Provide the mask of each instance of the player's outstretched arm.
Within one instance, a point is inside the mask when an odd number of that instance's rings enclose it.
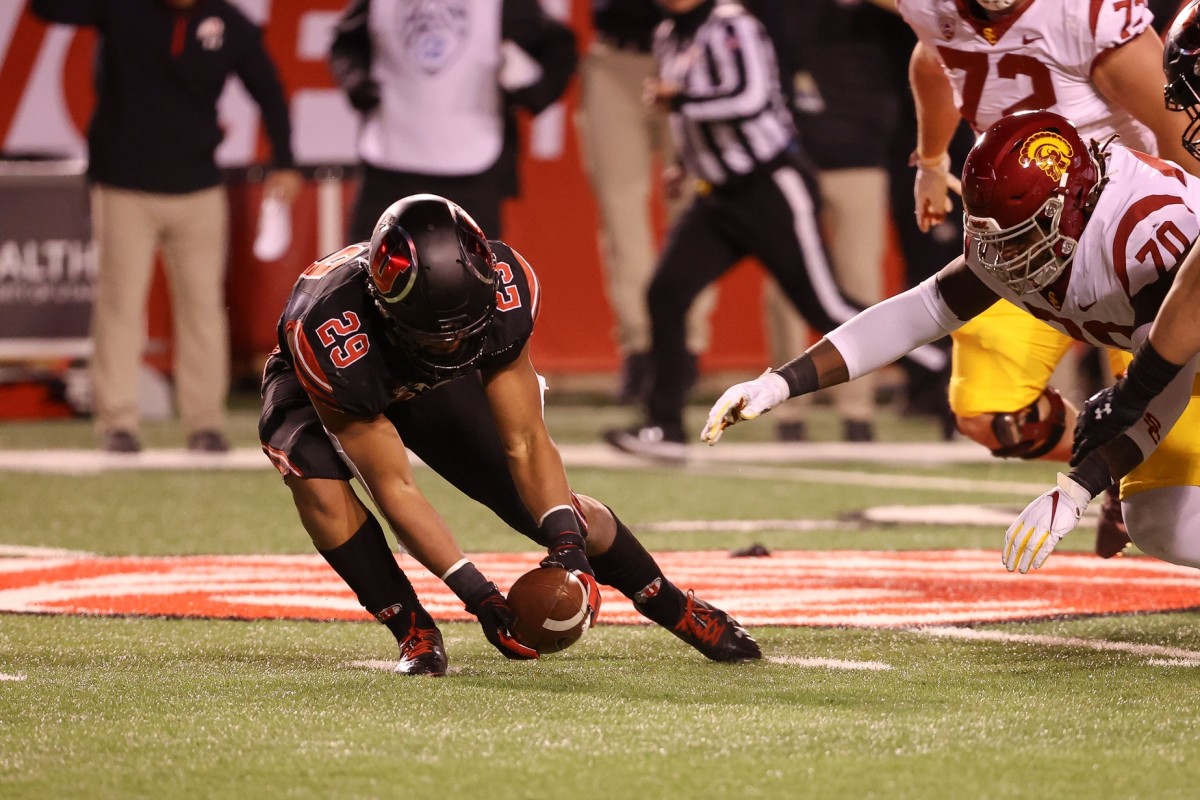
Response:
[[[368,419],[351,416],[314,401],[324,426],[350,462],[405,549],[433,574],[441,576],[464,555],[443,518],[432,506],[416,484],[405,447],[393,424],[383,415]]]
[[[953,206],[948,192],[962,193],[958,177],[951,173],[948,147],[961,120],[953,98],[952,88],[935,53],[919,42],[914,48],[909,65],[909,80],[917,115],[917,142],[911,158],[911,165],[917,168],[914,186],[914,196],[916,220],[920,231],[925,232],[943,221]]]
[[[733,386],[722,395],[711,409],[701,434],[701,440],[711,445],[717,442],[726,428],[743,420],[754,419],[788,399],[852,380],[893,362],[918,347],[945,336],[993,304],[999,298],[966,267],[963,257],[959,257],[918,286],[866,309],[830,333],[802,355],[780,368],[768,371],[755,380]]]
[[[802,355],[777,369],[769,369],[754,380],[737,384],[727,389],[711,408],[701,435],[701,440],[710,445],[716,444],[726,428],[745,420],[751,420],[773,409],[789,398],[845,382],[847,373],[845,360],[827,338],[823,338]]]
[[[1186,115],[1168,110],[1163,101],[1163,44],[1152,29],[1147,28],[1129,42],[1122,45],[1097,62],[1092,74],[1092,82],[1103,95],[1149,128],[1154,135],[1160,157],[1176,163],[1194,175],[1200,176],[1200,162],[1190,156],[1182,144],[1182,136],[1188,124]]]
[[[1041,495],[1027,506],[1007,530],[1001,559],[1008,571],[1018,571],[1023,574],[1041,567],[1061,539],[1077,525],[1093,495],[1072,477],[1059,473],[1056,487]]]
[[[541,381],[532,364],[527,343],[524,350],[513,362],[498,369],[484,371],[483,378],[486,395],[517,488],[523,501],[535,519],[540,519],[552,508],[571,504],[570,489],[561,456],[545,425]]]
[[[548,544],[548,555],[542,566],[552,563],[569,570],[583,582],[592,598],[593,624],[599,609],[599,588],[586,555],[585,525],[575,507],[560,453],[550,436],[544,422],[542,381],[533,367],[527,343],[518,358],[504,367],[485,371],[483,377],[485,389],[496,426],[505,450],[510,470],[523,502],[540,525],[543,540]]]
[[[327,431],[350,462],[405,549],[434,574],[439,576],[477,618],[487,640],[508,659],[533,659],[538,653],[523,644],[510,630],[514,617],[502,593],[464,555],[444,520],[428,501],[415,483],[405,447],[393,424],[382,415],[369,419],[355,418],[314,402]]]
[[[1149,342],[1160,356],[1171,364],[1181,366],[1200,354],[1200,248],[1193,247],[1188,251],[1178,269],[1173,284],[1155,318],[1149,334]]]

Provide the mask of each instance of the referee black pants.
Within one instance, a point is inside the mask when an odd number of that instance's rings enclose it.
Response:
[[[653,373],[647,403],[647,423],[662,427],[668,436],[682,434],[682,416],[693,368],[685,344],[685,316],[697,295],[745,256],[754,255],[773,276],[804,320],[824,335],[863,309],[843,294],[837,282],[819,229],[816,181],[790,164],[751,176],[736,185],[700,195],[674,225],[647,294],[652,330],[651,360]],[[910,358],[926,370],[944,370],[946,359],[942,352],[927,346],[914,351]],[[746,317],[745,326],[760,326],[761,319]]]

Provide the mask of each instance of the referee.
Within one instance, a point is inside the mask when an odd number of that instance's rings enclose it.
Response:
[[[682,411],[697,370],[685,344],[685,315],[698,293],[749,254],[758,257],[808,324],[825,334],[862,309],[842,293],[835,280],[817,221],[817,193],[814,178],[801,151],[794,121],[781,93],[775,53],[763,25],[738,3],[719,0],[657,0],[667,17],[656,32],[654,49],[659,63],[658,77],[647,81],[646,100],[667,107],[682,167],[697,183],[696,197],[672,229],[647,294],[652,327],[651,372],[645,424],[634,429],[606,431],[604,440],[626,452],[667,460],[683,460],[687,455]],[[946,359],[942,352],[926,346],[913,352],[912,359],[933,372],[944,368]]]

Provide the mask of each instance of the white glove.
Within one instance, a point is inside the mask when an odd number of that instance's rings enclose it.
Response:
[[[754,380],[737,384],[726,390],[711,409],[701,435],[701,440],[713,446],[719,439],[726,428],[740,421],[753,419],[777,406],[789,397],[790,391],[787,382],[778,374],[768,370]]]
[[[291,241],[291,217],[289,204],[278,197],[268,194],[262,199],[257,232],[253,247],[253,253],[258,260],[266,262],[277,260],[284,255]]]
[[[914,189],[915,210],[918,227],[923,232],[927,232],[934,226],[944,221],[946,216],[954,208],[949,196],[949,190],[961,195],[961,180],[950,173],[950,158],[948,154],[930,160],[922,159],[914,153],[909,164],[917,167]]]
[[[1081,485],[1066,475],[1059,473],[1057,477],[1057,487],[1045,493],[1030,503],[1013,524],[1007,529],[1002,559],[1009,572],[1017,570],[1024,575],[1031,567],[1037,569],[1045,562],[1060,540],[1076,526],[1091,499],[1089,492]]]
[[[542,66],[522,48],[511,40],[504,40],[501,44],[501,64],[498,80],[501,87],[506,91],[516,91],[535,84],[541,79],[543,72]]]

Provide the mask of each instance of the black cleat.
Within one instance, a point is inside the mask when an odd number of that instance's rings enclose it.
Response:
[[[437,677],[444,676],[447,670],[447,657],[440,632],[436,627],[419,627],[413,614],[413,623],[408,632],[400,642],[400,659],[393,671],[399,674],[410,675],[425,675]]]
[[[213,429],[206,429],[193,432],[188,438],[187,445],[188,451],[204,453],[227,453],[230,449],[230,445],[223,433]]]
[[[1097,528],[1095,551],[1098,556],[1106,559],[1121,555],[1131,542],[1123,516],[1118,487],[1115,483],[1106,490],[1100,510],[1100,518]]]
[[[605,431],[602,435],[603,440],[615,448],[624,452],[666,463],[679,464],[688,459],[688,447],[682,430],[669,430],[657,425],[647,425],[630,429],[613,429]]]
[[[650,376],[650,362],[648,353],[630,353],[624,357],[620,378],[619,387],[615,394],[614,399],[618,405],[629,406],[641,403],[645,398]]]
[[[843,440],[847,442],[858,443],[871,442],[875,442],[875,433],[873,425],[870,421],[848,419],[843,421],[842,425],[843,431]]]
[[[757,643],[738,622],[725,612],[695,597],[690,589],[687,593],[685,610],[680,620],[670,629],[673,634],[701,652],[706,657],[717,662],[738,662],[762,659],[762,653]]]
[[[775,433],[775,440],[778,442],[790,443],[795,442],[804,442],[808,440],[808,433],[806,423],[802,421],[782,421],[776,424]]]
[[[133,454],[141,452],[142,446],[136,435],[128,430],[119,429],[108,431],[104,436],[100,447],[104,452],[127,454]]]

